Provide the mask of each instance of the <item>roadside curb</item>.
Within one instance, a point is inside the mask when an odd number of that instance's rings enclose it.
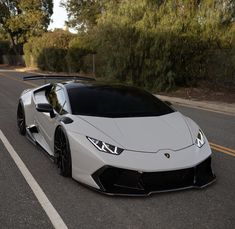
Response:
[[[235,103],[224,103],[208,101],[198,101],[185,99],[167,96],[159,95],[155,94],[157,97],[164,101],[168,101],[171,102],[176,105],[178,104],[179,105],[206,110],[218,113],[220,113],[228,115],[235,116]]]

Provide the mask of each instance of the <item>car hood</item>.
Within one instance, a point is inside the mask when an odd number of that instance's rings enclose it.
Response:
[[[134,151],[153,152],[157,152],[158,150],[165,149],[177,150],[188,147],[193,144],[192,138],[188,127],[186,123],[182,114],[178,112],[175,112],[170,114],[161,116],[151,117],[143,117],[121,118],[109,118],[86,116],[77,116],[75,117],[81,119],[95,128],[100,131],[101,137],[97,140],[101,140],[103,139],[102,135],[104,134],[115,142],[116,142],[125,149]],[[90,130],[89,137],[96,137],[91,135]]]

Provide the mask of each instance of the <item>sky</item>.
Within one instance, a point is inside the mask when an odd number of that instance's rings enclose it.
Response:
[[[48,29],[50,30],[56,28],[63,28],[65,24],[65,22],[67,19],[67,14],[65,8],[60,6],[60,1],[62,0],[53,0],[54,5],[53,12],[54,12],[51,18],[52,20],[52,22],[50,24]]]

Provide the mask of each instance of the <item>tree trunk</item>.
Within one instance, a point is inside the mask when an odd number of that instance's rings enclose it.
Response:
[[[10,37],[13,48],[14,51],[17,56],[19,55],[19,50],[18,52],[17,44],[15,42],[14,37],[10,31],[9,33]]]

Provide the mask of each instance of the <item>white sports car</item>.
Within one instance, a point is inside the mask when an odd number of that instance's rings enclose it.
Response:
[[[131,86],[102,84],[91,80],[80,80],[76,80],[59,83],[50,83],[37,88],[25,90],[20,97],[17,113],[17,121],[20,133],[27,136],[35,143],[41,146],[55,161],[61,175],[70,177],[90,187],[108,194],[125,195],[148,195],[152,193],[191,188],[201,188],[215,181],[215,176],[211,167],[211,149],[204,134],[197,124],[148,92]]]

